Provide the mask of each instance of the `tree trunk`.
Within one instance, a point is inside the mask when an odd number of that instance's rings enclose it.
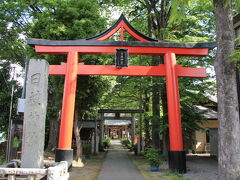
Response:
[[[50,118],[49,133],[48,145],[46,151],[54,151],[56,148],[58,144],[59,130],[60,121],[61,117],[61,110],[59,110],[58,113],[57,117],[54,117]]]
[[[154,148],[159,149],[160,147],[159,127],[159,123],[158,122],[160,115],[160,107],[159,103],[160,99],[159,94],[160,89],[159,88],[159,77],[152,77],[152,116],[153,114],[152,123],[152,144]],[[150,37],[154,37],[153,30],[153,21],[151,15],[151,9],[148,9],[148,33]],[[154,56],[152,56],[152,66],[155,66],[159,65],[159,61],[158,57]]]
[[[163,137],[162,144],[163,144],[162,148],[163,148],[162,152],[164,153],[162,153],[165,160],[166,159],[168,158],[168,153],[170,145],[169,142],[169,130],[168,130],[162,135]]]
[[[236,69],[236,65],[232,62],[229,62],[230,56],[234,49],[234,32],[232,18],[232,12],[231,1],[228,0],[226,5],[226,0],[213,0],[216,21],[217,33],[217,54],[214,66],[215,66],[217,81],[218,105],[219,135],[218,148],[219,152],[218,157],[218,174],[220,180],[235,180],[240,174],[240,140],[239,136],[240,132],[239,109],[237,99]]]
[[[171,5],[169,1],[161,1],[145,0],[145,7],[147,8],[148,16],[148,30],[149,36],[154,38],[154,31],[156,35],[155,39],[156,38],[159,40],[164,40],[164,35],[165,34],[161,33],[161,30],[167,27],[170,11],[170,7]],[[153,86],[152,91],[153,92],[152,99],[153,121],[152,134],[153,142],[153,146],[158,149],[162,148],[161,151],[163,151],[163,147],[160,147],[160,132],[159,134],[160,126],[160,101],[160,91],[161,93],[161,99],[162,103],[161,104],[163,111],[163,113],[167,111],[167,103],[163,101],[167,100],[166,99],[166,91],[165,84],[160,85],[161,81],[159,77],[152,77]],[[159,65],[159,61],[161,65],[165,63],[164,62],[163,57],[160,57],[160,62],[158,58],[154,57],[152,59],[152,65]],[[162,7],[159,10],[158,6]],[[152,12],[154,12],[154,16],[153,17]]]
[[[146,113],[147,112],[149,112],[149,108],[150,96],[149,97],[148,93],[146,89],[144,93],[143,104],[143,109],[145,113],[144,116],[143,121],[144,125],[145,137],[145,146],[147,147],[149,146],[151,142],[150,141],[150,125],[149,118],[147,118]]]
[[[162,109],[162,113],[160,126],[164,127],[165,124],[168,124],[168,112],[167,99],[166,84],[166,80],[165,78],[161,78],[160,81],[160,100]],[[162,133],[162,139],[160,147],[162,153],[165,158],[166,159],[167,159],[169,148],[169,130],[168,127],[166,131]],[[162,56],[160,56],[160,64],[164,64],[164,57]]]
[[[152,122],[152,139],[153,147],[157,149],[160,149],[160,138],[159,134],[160,126],[160,103],[159,105],[160,99],[160,94],[159,96],[160,90],[160,78],[158,77],[152,77],[152,85],[153,83],[152,92],[152,111],[153,115]],[[152,65],[154,66],[159,65],[159,58],[155,56],[152,56]]]
[[[75,158],[77,162],[81,162],[82,150],[81,139],[80,137],[81,125],[79,125],[79,116],[77,108],[75,110],[74,126],[74,134],[76,142],[76,149],[77,147],[76,154],[76,158]]]

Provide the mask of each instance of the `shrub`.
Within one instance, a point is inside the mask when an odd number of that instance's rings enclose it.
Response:
[[[121,143],[123,144],[123,142],[127,139],[125,138],[120,138]]]
[[[128,147],[127,148],[132,150],[133,148],[133,146],[131,142],[125,138],[121,138],[120,140],[124,146]]]
[[[158,150],[154,148],[147,148],[144,153],[144,155],[148,161],[150,165],[159,166],[162,162],[162,156],[160,155]]]
[[[109,138],[107,138],[103,140],[103,147],[106,148],[110,147],[110,145],[111,139]]]
[[[133,147],[132,142],[131,144],[130,142],[126,144],[126,147],[131,150],[133,150]]]

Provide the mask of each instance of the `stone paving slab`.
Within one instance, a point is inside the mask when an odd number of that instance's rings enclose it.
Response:
[[[145,180],[145,179],[140,173],[136,166],[132,163],[128,156],[127,152],[122,146],[119,140],[112,140],[110,149],[109,150],[104,163],[101,170],[98,180]]]

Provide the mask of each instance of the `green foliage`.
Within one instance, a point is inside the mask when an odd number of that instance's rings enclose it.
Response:
[[[99,16],[99,7],[95,0],[83,1],[85,0],[67,0],[69,1],[61,0],[56,1],[52,1],[52,3],[48,3],[46,0],[42,5],[44,9],[42,12],[34,16],[34,24],[32,30],[31,30],[34,37],[40,37],[44,39],[59,40],[65,40],[85,38],[95,35],[100,32],[104,26],[104,19]]]
[[[213,9],[211,5],[212,4],[208,2],[204,4],[192,4],[192,5],[185,8],[186,14],[183,19],[182,18],[180,22],[178,21],[174,21],[170,23],[163,33],[165,34],[166,40],[181,42],[195,42],[212,41],[214,40],[215,32],[215,27]],[[177,17],[179,17],[178,14]]]
[[[121,138],[120,140],[122,144],[125,144],[126,141],[129,141],[125,138]]]
[[[12,86],[14,86],[13,106],[12,115],[12,120],[17,120],[18,118],[16,114],[17,98],[20,97],[21,90],[18,84],[15,80],[12,80],[10,75],[12,70],[10,64],[11,66],[11,63],[7,61],[0,61],[0,84],[1,82],[0,91],[0,112],[1,110],[0,117],[0,132],[7,132],[9,116],[9,111],[10,107],[11,97]]]
[[[103,140],[103,147],[106,148],[110,147],[111,138],[107,138]]]
[[[203,0],[171,0],[172,4],[172,8],[170,21],[171,23],[175,21],[181,21],[188,15],[187,10],[190,7],[196,5],[200,7],[198,8],[209,6],[213,9],[213,1]],[[225,7],[227,7],[231,2],[233,9],[233,14],[236,14],[240,12],[240,2],[239,0],[235,0],[229,1],[231,0],[225,0]]]
[[[144,156],[147,160],[150,165],[159,166],[161,163],[162,165],[163,160],[162,156],[159,154],[159,150],[152,148],[147,148],[144,152]]]
[[[183,16],[186,11],[185,9],[190,5],[190,0],[173,0],[172,2],[172,6],[173,8],[171,10],[171,14],[170,23],[178,20],[183,17]]]
[[[90,144],[83,144],[82,147],[82,151],[84,155],[90,155],[91,153],[92,145]]]
[[[231,55],[231,58],[228,60],[231,62],[239,62],[240,60],[240,51],[238,48],[236,51],[235,49]],[[239,67],[238,66],[238,68],[239,68]]]
[[[21,3],[16,0],[14,1],[10,0],[12,1],[1,1],[0,4],[0,33],[1,37],[0,40],[0,59],[3,59],[8,60],[14,62],[18,62],[23,64],[23,56],[25,56],[25,46],[23,37],[22,37],[25,32],[27,23],[27,19],[23,18],[22,16],[26,8],[25,3]]]
[[[120,140],[122,144],[128,148],[128,149],[132,149],[133,148],[132,144],[129,140],[125,138],[121,138]]]

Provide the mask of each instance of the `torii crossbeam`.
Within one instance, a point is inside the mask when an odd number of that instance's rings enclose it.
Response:
[[[72,159],[72,152],[71,148],[72,140],[72,134],[74,113],[77,75],[98,75],[121,76],[165,76],[166,78],[168,110],[169,132],[170,140],[169,163],[170,169],[183,173],[186,172],[185,150],[183,152],[182,126],[181,122],[180,103],[178,84],[178,77],[207,77],[206,70],[203,68],[197,68],[183,67],[176,64],[176,56],[208,56],[208,50],[215,47],[215,43],[178,43],[157,41],[142,34],[133,28],[128,22],[122,14],[118,21],[113,26],[103,33],[97,36],[83,40],[65,41],[56,41],[33,39],[29,40],[27,44],[34,45],[37,53],[44,54],[67,54],[67,63],[63,63],[60,65],[51,65],[49,75],[65,75],[65,80],[62,110],[58,149],[56,152],[56,161],[66,160],[70,162]],[[108,65],[86,65],[82,63],[79,63],[79,55],[90,54],[96,54],[100,55],[105,54],[115,54],[116,49],[123,48],[128,49],[129,55],[153,55],[164,56],[164,62],[166,63],[158,66],[131,66],[124,68],[117,68],[116,66]],[[120,30],[120,41],[103,41],[118,31]],[[124,41],[124,31],[126,31],[140,41]]]

